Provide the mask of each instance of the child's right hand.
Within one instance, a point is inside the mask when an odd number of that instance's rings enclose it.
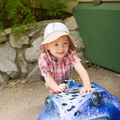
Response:
[[[65,90],[66,89],[66,85],[67,84],[63,83],[59,85],[55,91],[57,93],[59,93]]]

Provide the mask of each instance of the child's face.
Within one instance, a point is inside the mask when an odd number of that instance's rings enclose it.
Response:
[[[56,40],[52,42],[45,45],[46,47],[55,58],[58,59],[63,58],[65,56],[69,49],[69,39],[67,35],[66,36],[62,36]]]

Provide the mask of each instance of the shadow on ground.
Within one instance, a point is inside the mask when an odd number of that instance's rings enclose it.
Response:
[[[18,80],[9,82],[9,84],[0,86],[0,120],[37,120],[37,118],[40,112],[44,105],[44,101],[47,95],[49,94],[47,90],[44,85],[44,83],[39,80],[39,76],[35,76],[29,80],[28,81],[24,79],[22,80]],[[119,91],[120,83],[120,74],[98,67],[88,67],[87,70],[89,74],[91,81],[96,83],[102,86],[108,90],[108,91],[114,95],[119,99],[120,99],[120,89]],[[79,76],[78,75],[74,70],[73,73],[71,76],[71,78],[76,80],[76,81],[80,80]]]

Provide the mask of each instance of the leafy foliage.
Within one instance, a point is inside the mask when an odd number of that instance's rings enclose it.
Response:
[[[48,9],[48,13],[46,14],[51,15],[57,16],[55,15],[60,15],[62,11],[66,8],[66,3],[69,2],[73,2],[77,0],[62,0],[64,2],[61,2],[61,0],[40,0],[36,0],[36,4],[42,8],[45,9],[47,8]]]
[[[2,23],[3,21],[3,26],[6,27],[5,24],[3,20],[7,20],[6,19],[10,21],[12,23],[12,27],[16,27],[20,25],[28,24],[29,23],[34,22],[34,20],[35,20],[33,15],[31,11],[30,10],[30,9],[27,5],[27,0],[0,0],[0,4],[1,2],[2,4],[0,8],[1,13],[0,18],[0,22]]]
[[[30,4],[30,0],[0,0],[1,5],[0,6],[0,29],[1,31],[5,29],[5,28],[12,27],[12,29],[15,33],[15,38],[17,39],[20,35],[21,33],[25,31],[25,26],[23,25],[27,25],[27,27],[35,26],[35,22],[34,9],[33,12]],[[77,1],[75,0],[64,0],[62,3],[61,0],[35,0],[37,7],[38,5],[40,9],[47,9],[47,14],[51,16],[53,16],[60,15],[62,11],[66,8],[66,2],[73,1]]]
[[[32,13],[29,7],[27,6],[28,0],[0,0],[1,5],[0,8],[0,13],[1,11],[0,18],[0,30],[2,30],[8,27],[12,27],[12,29],[15,33],[15,38],[17,39],[20,35],[21,33],[25,31],[25,26],[22,26],[27,24],[31,25],[27,27],[29,27],[35,24],[30,24],[28,23],[33,23],[35,22],[35,18]]]

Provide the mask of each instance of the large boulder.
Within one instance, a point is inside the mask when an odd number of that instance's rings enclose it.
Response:
[[[1,34],[0,39],[0,43],[6,41],[7,40],[6,33],[3,31],[4,32],[0,32],[0,36]]]
[[[4,72],[5,73],[11,77],[11,78],[15,78],[18,77],[19,73],[19,70],[16,64],[15,63],[16,53],[15,49],[10,46],[9,43],[4,43],[6,44],[0,44],[0,64],[1,62],[0,67],[0,71]]]
[[[22,48],[23,45],[26,44],[28,45],[29,43],[29,39],[28,35],[24,34],[20,36],[17,40],[15,39],[14,34],[11,34],[9,39],[10,43],[13,48]]]
[[[25,57],[27,62],[37,62],[39,55],[40,57],[41,51],[40,52],[39,47],[42,41],[43,41],[43,37],[38,37],[40,38],[35,39],[32,44],[32,47],[26,49],[25,53]]]
[[[63,23],[66,25],[69,30],[74,30],[78,29],[78,26],[74,17],[72,16],[67,18],[66,18]]]
[[[8,82],[9,78],[9,76],[5,73],[0,72],[0,84],[6,84]]]
[[[24,48],[22,51],[21,49],[18,53],[17,59],[17,63],[19,66],[21,73],[22,74],[23,72],[23,74],[27,73],[27,63],[24,57],[23,52],[24,54]]]
[[[84,44],[83,46],[82,40],[80,36],[78,31],[70,31],[71,38],[72,37],[75,41],[76,46],[77,45],[76,51],[79,52],[84,49]]]

